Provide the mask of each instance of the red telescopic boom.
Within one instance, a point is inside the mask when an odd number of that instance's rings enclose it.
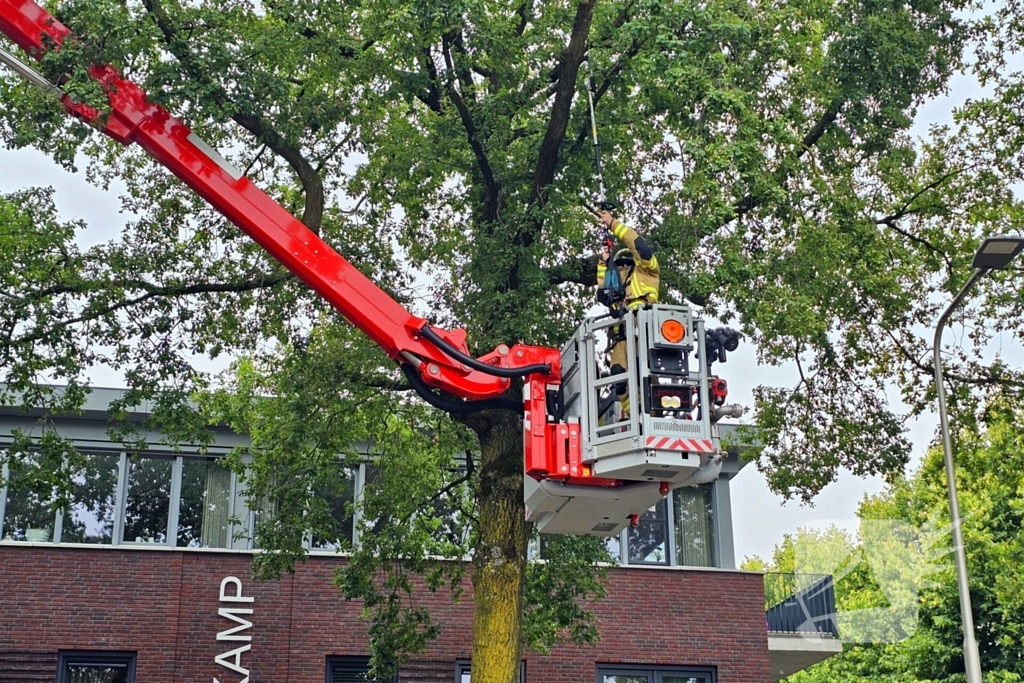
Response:
[[[435,406],[460,411],[509,406],[507,401],[473,404],[505,394],[512,377],[526,377],[523,392],[524,455],[527,473],[542,479],[546,472],[568,472],[580,457],[579,426],[549,412],[549,406],[558,406],[557,391],[561,382],[559,350],[529,345],[500,346],[487,355],[475,359],[468,355],[465,330],[443,331],[429,327],[427,321],[410,313],[255,185],[160,105],[148,101],[143,91],[108,65],[92,65],[89,73],[106,91],[111,111],[101,119],[95,109],[72,101],[59,88],[0,48],[0,60],[39,86],[58,95],[69,113],[85,121],[123,145],[135,143],[185,183],[365,333],[403,367],[417,391]],[[68,29],[32,0],[0,0],[0,30],[36,60],[73,37]],[[424,383],[468,400],[465,404],[446,403],[424,387]]]
[[[432,329],[442,343],[422,338],[427,321],[408,311],[249,180],[161,106],[147,100],[144,92],[107,65],[94,65],[89,72],[108,94],[111,112],[101,120],[96,110],[61,96],[66,110],[125,146],[136,143],[214,207],[378,344],[394,360],[415,365],[425,383],[469,400],[495,398],[508,389],[509,379],[471,368],[444,349],[446,345],[464,355],[468,353],[464,330],[447,331]],[[33,58],[41,59],[46,50],[74,37],[68,29],[32,0],[0,0],[0,30]],[[494,368],[519,369],[541,383],[558,384],[560,380],[558,350],[526,345],[504,346],[477,360]]]

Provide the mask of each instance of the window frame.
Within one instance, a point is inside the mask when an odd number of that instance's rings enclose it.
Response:
[[[175,459],[174,466],[172,471],[171,504],[169,515],[169,531],[173,530],[173,538],[169,537],[167,545],[176,549],[187,550],[218,550],[233,549],[233,539],[237,525],[234,521],[237,507],[236,499],[237,475],[228,467],[217,463],[225,458],[225,455],[196,454],[179,454]],[[189,462],[212,461],[220,467],[228,472],[227,508],[227,537],[225,546],[202,546],[178,545],[181,528],[181,511],[185,470],[185,464]]]
[[[104,667],[102,666],[113,667],[126,666],[128,683],[135,683],[137,652],[89,650],[67,650],[58,652],[58,659],[56,683],[68,683],[68,667],[74,665]]]
[[[455,683],[461,683],[463,673],[471,673],[471,659],[458,659],[455,661],[454,676]],[[526,660],[520,660],[520,670],[519,683],[527,683]]]
[[[186,461],[196,460],[219,460],[230,452],[230,448],[217,446],[205,450],[189,448],[178,451],[156,447],[147,448],[138,454],[143,457],[167,458],[172,461],[167,537],[164,543],[137,543],[124,537],[130,452],[123,447],[107,447],[75,440],[75,445],[83,454],[111,456],[118,461],[112,515],[111,539],[105,543],[90,543],[94,547],[122,546],[137,548],[205,550],[177,545],[180,522],[182,488]],[[230,479],[227,547],[208,549],[252,551],[257,547],[254,541],[256,518],[261,512],[249,508],[242,498],[243,484],[236,473],[231,472]],[[675,494],[665,498],[665,518],[650,522],[662,527],[666,533],[667,562],[644,562],[630,561],[630,529],[626,528],[615,537],[618,542],[617,566],[690,567],[677,562],[678,551]],[[716,481],[699,486],[710,490],[711,521],[713,568],[727,568],[723,554],[723,519],[720,499],[722,492]],[[352,521],[352,547],[359,548],[359,528],[363,514],[358,504],[363,496],[373,461],[367,456],[354,467],[354,500],[356,504]],[[7,464],[0,465],[0,542],[4,543],[8,531],[9,491],[6,481],[10,475]],[[65,541],[65,510],[56,510],[54,516],[49,544],[78,545],[75,541]],[[312,548],[312,536],[307,534],[303,541],[307,552],[315,556],[334,555],[339,551],[326,548]],[[531,559],[540,559],[539,546],[533,538],[530,543]],[[7,440],[0,436],[0,451],[8,446]],[[731,530],[724,535],[731,538]]]
[[[685,565],[677,563],[677,549],[675,515],[675,498],[673,490],[665,499],[667,531],[668,535],[666,545],[668,556],[668,561],[663,563],[630,561],[629,556],[630,549],[629,536],[631,530],[628,526],[615,536],[619,539],[620,557],[619,566],[674,567],[690,567],[695,565]],[[712,526],[712,550],[714,562],[710,568],[725,569],[722,554],[722,522],[718,498],[719,490],[715,482],[697,485],[700,489],[706,487],[710,492]]]
[[[122,481],[126,476],[123,450],[86,449],[81,447],[78,452],[87,457],[113,457],[117,460],[113,494],[114,503],[111,512],[111,518],[110,541],[106,543],[82,543],[80,544],[100,547],[117,545],[119,541],[119,526],[122,522],[122,506],[124,505]],[[74,503],[68,508],[61,508],[56,511],[57,519],[52,540],[55,544],[63,543],[64,525],[64,517],[73,515],[74,509]]]
[[[676,507],[677,503],[676,494],[680,489],[673,490],[669,495],[668,511],[670,515],[669,522],[669,528],[671,536],[672,566],[691,567],[722,568],[723,563],[721,555],[721,528],[719,524],[718,489],[714,481],[691,487],[700,491],[702,496],[707,496],[707,505],[710,518],[710,528],[711,534],[709,551],[713,562],[709,565],[692,565],[679,563],[679,545]]]
[[[50,539],[46,541],[35,541],[7,539],[10,531],[7,518],[7,507],[9,492],[8,479],[10,472],[8,463],[5,461],[0,469],[0,518],[0,541],[10,541],[19,543],[40,544],[59,544],[63,542],[64,518],[70,511],[65,508],[57,508],[53,513],[54,518],[51,527]],[[111,541],[107,543],[88,544],[98,546],[117,545],[117,526],[122,502],[120,497],[121,491],[121,480],[124,475],[121,469],[123,464],[122,460],[123,452],[116,449],[107,449],[91,447],[83,447],[78,449],[83,456],[110,456],[118,458],[118,471],[115,476],[114,487],[114,502],[111,512]],[[1,443],[0,450],[4,450],[9,444]]]
[[[674,510],[672,497],[671,493],[657,502],[652,508],[656,510],[660,507],[664,506],[664,516],[645,519],[641,514],[637,528],[646,524],[663,528],[665,536],[663,541],[665,556],[664,560],[657,561],[633,560],[630,555],[632,551],[630,537],[633,528],[628,526],[625,530],[626,544],[622,556],[627,564],[634,566],[674,566],[673,562],[675,558],[673,514]]]
[[[351,518],[352,531],[349,539],[353,548],[357,548],[359,535],[359,523],[362,518],[361,508],[359,504],[366,478],[366,462],[361,461],[356,465],[349,466],[343,464],[342,468],[351,470],[352,474],[353,498],[353,514]],[[312,532],[308,531],[303,536],[303,546],[307,553],[313,556],[328,556],[341,554],[346,555],[347,551],[335,548],[321,547],[314,546],[314,538]],[[256,520],[253,520],[253,525],[255,533]]]
[[[139,453],[138,457],[168,460],[171,464],[170,475],[168,518],[165,542],[136,542],[125,538],[125,528],[129,485],[129,461],[134,455],[122,448],[108,449],[83,446],[76,443],[81,453],[88,456],[109,456],[116,458],[117,470],[113,494],[111,539],[107,542],[87,544],[96,547],[124,546],[136,548],[177,548],[177,536],[180,519],[182,485],[184,465],[187,460],[219,460],[227,455],[227,451],[218,450],[206,453],[192,452],[187,453],[149,449]],[[9,488],[6,483],[9,476],[8,465],[5,461],[0,469],[0,543],[6,539]],[[49,544],[81,545],[73,541],[65,541],[63,537],[64,518],[70,511],[60,507],[55,512]],[[238,476],[231,471],[228,501],[229,507],[228,516],[233,521],[238,510]],[[234,539],[239,524],[232,521],[229,525],[227,547],[212,550],[238,549]],[[243,549],[252,550],[252,545],[249,541]],[[0,450],[5,449],[6,443],[0,443]],[[19,543],[32,543],[27,541],[15,541]]]
[[[175,547],[180,506],[181,478],[183,470],[183,456],[179,454],[148,451],[133,453],[122,452],[118,478],[118,490],[120,497],[116,513],[120,523],[115,523],[120,545],[139,547]],[[167,523],[164,532],[166,539],[162,542],[136,541],[124,537],[128,514],[128,505],[132,490],[131,467],[133,459],[140,464],[143,459],[166,461],[170,462],[170,483],[168,491]]]
[[[363,668],[368,670],[370,657],[366,656],[336,655],[330,655],[326,657],[325,668],[325,683],[333,683],[332,678],[332,670],[335,666],[344,665],[348,665],[354,668]],[[384,682],[379,679],[368,680],[368,683],[398,683],[398,672],[392,677]]]
[[[5,540],[10,533],[10,529],[6,518],[8,497],[9,493],[8,478],[11,476],[8,463],[5,459],[0,470],[0,540]],[[63,517],[62,510],[58,510],[53,513],[53,519],[49,528],[50,532],[50,541],[34,541],[9,539],[14,542],[35,544],[42,543],[50,544],[55,543],[59,540]]]
[[[596,683],[604,683],[604,676],[610,675],[639,676],[637,675],[648,676],[648,683],[663,683],[664,676],[691,675],[700,675],[708,677],[707,683],[718,683],[717,667],[664,666],[639,664],[633,665],[623,663],[611,664],[603,664],[597,663],[596,668],[595,679]]]

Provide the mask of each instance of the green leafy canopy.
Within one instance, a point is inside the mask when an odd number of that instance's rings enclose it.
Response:
[[[1002,396],[985,405],[980,432],[968,428],[958,432],[956,454],[958,490],[971,596],[982,666],[986,680],[1008,682],[1024,680],[1024,613],[1018,564],[1024,545],[1021,529],[1024,443],[1021,408]],[[882,683],[912,680],[939,683],[957,683],[965,681],[959,601],[954,574],[942,450],[936,447],[929,452],[920,469],[907,479],[900,479],[881,494],[864,500],[858,512],[864,530],[874,519],[916,530],[937,521],[940,533],[931,547],[920,547],[922,560],[929,553],[946,561],[934,563],[919,593],[913,593],[912,628],[895,642],[859,644],[845,641],[842,653],[788,679],[798,683],[812,683],[841,680],[856,683]],[[914,582],[913,571],[924,569],[915,562],[903,568],[903,575],[891,577],[894,567],[864,560],[864,548],[885,539],[853,538],[833,528],[825,531],[802,530],[778,547],[771,562],[749,561],[748,567],[786,572],[799,570],[795,562],[798,547],[804,556],[814,556],[824,570],[843,576],[835,583],[840,637],[848,639],[851,634],[843,632],[844,615],[871,608],[888,609],[895,601],[890,589],[888,597],[880,586],[894,580],[905,587]]]
[[[664,301],[707,300],[706,314],[738,323],[764,363],[798,365],[792,385],[757,390],[758,465],[776,490],[809,499],[845,468],[857,474],[898,475],[908,458],[903,415],[885,399],[895,386],[912,412],[930,402],[927,334],[941,302],[964,281],[971,253],[984,233],[1020,231],[1022,211],[1011,189],[1020,179],[1019,75],[1011,69],[980,72],[995,85],[994,97],[963,108],[956,125],[915,142],[907,131],[920,105],[945,91],[955,70],[983,67],[967,58],[978,45],[1019,53],[1020,7],[1009,1],[992,21],[975,19],[966,0],[788,0],[784,2],[600,0],[585,3],[280,0],[218,2],[165,0],[65,0],[48,5],[81,39],[46,57],[41,69],[82,101],[103,103],[84,71],[92,60],[111,63],[174,113],[395,298],[445,326],[464,326],[477,352],[511,341],[560,345],[591,303],[596,235],[579,197],[595,195],[583,80],[585,55],[593,68],[605,176],[627,219],[650,238],[664,267]],[[456,570],[439,579],[426,557],[473,551],[472,582],[486,582],[499,557],[527,576],[519,419],[491,412],[455,422],[410,400],[391,361],[265,254],[137,149],[122,149],[63,116],[60,107],[6,74],[0,81],[0,135],[8,147],[35,147],[69,168],[82,163],[91,182],[119,190],[127,218],[120,238],[92,247],[76,246],[83,225],[59,217],[50,192],[32,189],[1,197],[0,365],[10,393],[61,408],[82,405],[88,368],[106,365],[124,374],[132,389],[118,409],[157,396],[168,434],[201,436],[202,424],[220,419],[252,434],[251,492],[277,500],[277,516],[264,534],[269,572],[286,571],[302,554],[302,534],[333,519],[314,494],[358,438],[381,446],[381,497],[363,502],[405,534],[381,532],[374,551],[400,555],[417,582],[458,587]],[[949,358],[952,398],[961,419],[974,413],[977,397],[996,389],[1019,401],[1020,372],[983,362],[973,350],[1004,329],[1020,337],[1022,305],[1019,270],[987,278],[968,317],[972,343]],[[374,639],[396,652],[421,646],[434,627],[398,598],[414,578],[386,575],[364,554],[365,570],[339,580],[379,620]],[[506,622],[510,639],[543,647],[555,633],[590,639],[585,616],[560,597],[552,610],[516,607],[539,623]],[[536,605],[554,596],[600,595],[589,572],[575,572],[582,590],[533,569],[516,594]],[[466,511],[467,546],[431,546],[432,506],[443,501]],[[475,467],[462,489],[434,498],[460,476],[451,465],[468,451]],[[482,681],[512,679],[516,656],[500,664],[473,670]],[[238,358],[230,374],[211,378],[196,358]],[[410,466],[421,472],[411,496],[399,497]],[[62,396],[35,387],[41,379],[70,385]],[[490,627],[478,608],[477,648]],[[384,635],[397,622],[406,636]]]

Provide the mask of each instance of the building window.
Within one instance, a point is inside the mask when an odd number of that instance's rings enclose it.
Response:
[[[135,653],[85,652],[63,652],[59,654],[57,683],[135,683]]]
[[[682,566],[716,567],[717,563],[714,532],[713,489],[711,483],[698,486],[690,486],[674,489],[672,498],[675,548],[675,564]]]
[[[663,667],[655,668],[617,665],[613,666],[599,666],[597,670],[597,683],[716,683],[716,677],[714,669],[703,668],[699,669],[678,667]]]
[[[370,677],[369,658],[361,657],[327,657],[326,683],[397,683],[397,675],[388,680],[384,680]]]
[[[113,537],[119,468],[119,456],[115,454],[83,453],[71,478],[70,505],[62,514],[53,512],[53,490],[33,480],[33,474],[38,467],[35,453],[7,463],[5,480],[9,479],[5,495],[0,481],[0,522],[3,540],[14,540],[44,542],[110,543]]]
[[[168,524],[170,513],[171,491],[174,461],[170,458],[146,456],[134,456],[127,459],[127,481],[123,541],[129,543],[166,544],[168,539]]]
[[[60,541],[72,543],[111,544],[114,533],[120,465],[120,454],[85,454],[84,465],[73,475],[73,488],[70,507],[64,512]]]
[[[470,660],[457,660],[455,671],[455,683],[470,683],[471,679],[471,664]],[[526,683],[526,662],[521,660],[520,667],[520,672],[519,677],[520,683]]]
[[[353,507],[355,499],[356,483],[358,468],[339,468],[337,477],[330,482],[326,482],[316,491],[318,499],[325,503],[327,509],[322,512],[330,515],[336,525],[335,533],[330,535],[313,534],[310,545],[311,551],[342,551],[351,549],[354,538],[354,526]]]
[[[417,534],[421,528],[430,534],[431,542],[426,548],[429,554],[455,559],[460,558],[469,562],[472,557],[472,545],[468,509],[472,509],[472,495],[468,481],[469,475],[464,467],[450,468],[441,483],[440,493],[416,514]]]
[[[48,542],[53,540],[54,524],[56,517],[52,507],[53,499],[53,488],[37,481],[38,455],[31,453],[10,461],[5,468],[3,480],[0,485],[6,482],[2,536],[6,540],[38,542]]]
[[[624,533],[609,540],[609,550],[614,553],[621,549],[622,562],[628,564],[648,564],[700,567],[718,567],[721,559],[718,555],[713,483],[678,488],[641,516],[638,528],[626,528]],[[620,536],[624,538],[624,548],[619,547]]]
[[[177,547],[204,548],[230,548],[232,505],[231,485],[232,474],[229,469],[218,464],[216,458],[184,458],[182,468],[176,542]]]
[[[123,453],[83,453],[73,461],[68,507],[53,514],[54,493],[33,478],[37,455],[31,454],[4,464],[0,481],[0,539],[5,540],[91,544],[140,543],[196,548],[231,548],[236,495],[234,474],[214,457],[151,455],[130,457]]]
[[[663,499],[641,516],[637,527],[629,529],[627,536],[628,556],[630,564],[651,564],[668,565],[670,556],[668,547],[669,535],[667,499]]]

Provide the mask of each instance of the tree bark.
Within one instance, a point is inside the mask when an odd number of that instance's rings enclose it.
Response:
[[[478,488],[479,514],[478,533],[472,566],[472,577],[475,603],[472,658],[472,683],[518,683],[521,654],[521,634],[526,562],[527,528],[522,490],[522,417],[509,411],[495,411],[477,431],[481,449],[481,464]]]

